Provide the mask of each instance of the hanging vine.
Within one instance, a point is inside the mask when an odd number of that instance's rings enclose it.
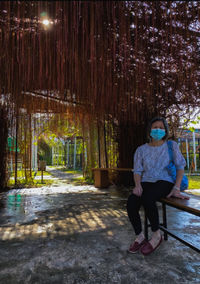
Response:
[[[96,166],[96,161],[102,160],[102,165],[114,165],[124,167],[131,167],[132,161],[132,155],[137,145],[145,140],[145,126],[148,120],[155,115],[163,115],[170,119],[172,115],[178,119],[180,112],[199,105],[200,101],[200,92],[199,88],[200,74],[199,66],[200,56],[200,5],[198,1],[0,1],[0,98],[3,104],[7,103],[10,109],[18,109],[18,114],[25,113],[29,114],[44,113],[48,114],[63,113],[74,116],[74,120],[84,125],[90,139],[97,139],[97,121],[101,122],[99,128],[100,133],[104,127],[105,142],[100,141],[101,157],[96,156],[97,147],[93,145],[94,141],[84,142],[89,145],[87,151],[92,151],[89,163],[90,167]],[[27,136],[26,143],[30,142]]]

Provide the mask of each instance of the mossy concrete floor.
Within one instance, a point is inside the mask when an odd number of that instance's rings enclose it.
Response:
[[[19,189],[1,194],[0,227],[0,283],[4,284],[29,283],[43,283],[47,284],[54,283],[80,284],[85,283],[120,283],[125,284],[136,283],[153,284],[160,283],[165,284],[180,283],[200,283],[200,254],[170,237],[168,241],[164,241],[158,249],[150,255],[145,257],[139,253],[133,255],[127,252],[127,248],[134,239],[133,230],[127,216],[126,209],[127,196],[131,193],[129,189],[111,187],[103,190],[97,189],[92,186],[76,186],[68,184],[58,186],[33,189]],[[200,221],[198,217],[169,208],[168,213],[168,224],[194,244],[200,247]],[[200,203],[200,197],[196,195],[197,199]]]

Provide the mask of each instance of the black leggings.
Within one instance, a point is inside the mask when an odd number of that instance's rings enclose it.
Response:
[[[170,182],[161,180],[154,183],[150,182],[143,182],[141,183],[143,190],[142,194],[140,197],[133,194],[130,195],[127,202],[127,210],[130,221],[134,229],[136,235],[140,234],[142,231],[142,226],[139,211],[142,204],[143,206],[150,223],[152,231],[154,232],[158,230],[159,228],[159,220],[158,209],[156,203],[156,201],[163,197],[166,197],[170,192],[171,191],[174,184]]]

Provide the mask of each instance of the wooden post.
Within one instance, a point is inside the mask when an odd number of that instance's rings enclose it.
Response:
[[[76,168],[76,138],[75,136],[74,143],[74,171]]]
[[[100,188],[106,188],[110,185],[109,184],[108,169],[93,169],[95,185],[95,187]]]
[[[52,145],[52,167],[54,165],[53,161],[54,153],[54,147]]]
[[[41,183],[43,183],[43,170],[41,170]]]
[[[100,139],[100,127],[98,122],[97,126],[98,134],[97,140],[98,138],[98,156],[99,168],[101,168],[101,154]]]
[[[67,142],[67,167],[69,167],[69,139]]]
[[[17,154],[18,143],[18,113],[17,111],[16,118],[16,133],[15,137],[16,135],[15,139],[16,137],[15,144],[15,185],[17,185],[17,172],[18,160],[17,162],[18,158],[18,152]]]
[[[1,123],[0,132],[0,143],[1,147],[0,154],[0,193],[6,187],[7,179],[7,168],[6,164],[7,158],[7,147],[8,129],[8,124],[7,111],[5,110],[5,106],[0,105],[0,125]]]
[[[32,139],[32,143],[31,148],[32,146],[32,152],[31,150],[32,154],[31,157],[32,163],[31,161],[32,169],[34,172],[35,170],[35,144],[34,146],[35,140],[35,135],[34,124],[34,120],[31,120],[31,131]]]
[[[107,150],[106,135],[106,131],[105,120],[104,122],[104,141],[105,155],[106,168],[108,168],[108,161]]]
[[[30,154],[29,158],[30,156],[29,161],[29,165],[30,177],[32,177],[32,146],[31,148],[32,142],[32,118],[30,113],[29,118],[29,123],[30,137]]]
[[[65,140],[64,145],[64,165],[66,168],[67,163],[66,165],[66,144],[67,144]]]
[[[38,170],[41,171],[41,183],[43,183],[43,171],[46,171],[46,161],[39,161],[39,165]]]

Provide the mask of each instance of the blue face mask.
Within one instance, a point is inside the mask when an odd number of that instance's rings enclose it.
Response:
[[[162,139],[165,135],[166,133],[164,129],[152,129],[150,133],[150,135],[153,139],[158,141]]]

